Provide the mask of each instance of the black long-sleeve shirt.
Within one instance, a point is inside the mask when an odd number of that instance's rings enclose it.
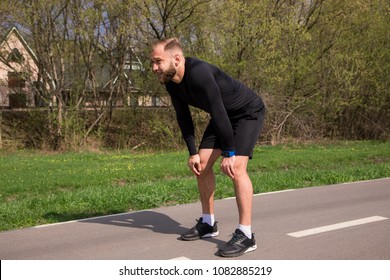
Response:
[[[184,77],[180,83],[176,83],[171,81],[166,84],[166,88],[171,97],[172,103],[175,109],[178,123],[190,154],[193,155],[197,153],[197,149],[195,143],[194,127],[188,104],[189,105],[199,108],[209,113],[213,124],[221,140],[222,150],[227,151],[235,151],[233,131],[229,118],[233,116],[237,111],[241,111],[252,104],[258,104],[262,101],[253,91],[238,81],[232,78],[215,66],[196,58],[186,58]]]

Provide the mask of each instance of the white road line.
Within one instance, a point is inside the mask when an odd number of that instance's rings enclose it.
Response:
[[[359,225],[380,221],[388,219],[389,218],[378,216],[371,216],[373,217],[369,217],[350,221],[319,227],[306,230],[289,233],[287,235],[298,238],[316,234],[346,228]]]
[[[192,260],[186,257],[182,256],[180,257],[169,259],[172,260]]]
[[[296,191],[296,189],[288,189],[284,190],[276,191],[271,192],[259,193],[253,195],[253,197],[262,196],[266,195],[282,193],[287,192]],[[234,195],[233,197],[229,197],[221,199],[219,200],[229,200],[236,199],[236,198]]]

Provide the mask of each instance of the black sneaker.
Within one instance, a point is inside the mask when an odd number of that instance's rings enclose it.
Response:
[[[224,257],[237,257],[242,255],[245,253],[253,251],[257,249],[257,246],[255,241],[254,234],[252,234],[252,238],[250,240],[240,229],[236,229],[236,231],[234,232],[230,241],[228,241],[224,247],[218,251],[218,255]]]
[[[219,232],[217,226],[217,222],[215,222],[213,226],[211,226],[207,223],[203,223],[203,218],[200,218],[195,226],[188,231],[182,234],[181,236],[182,240],[190,241],[197,240],[202,238],[206,238],[218,236]]]

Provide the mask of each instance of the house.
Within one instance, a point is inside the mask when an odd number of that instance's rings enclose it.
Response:
[[[2,39],[0,35],[0,107],[15,108],[19,108],[41,106],[45,106],[45,104],[35,90],[33,86],[39,84],[38,79],[38,60],[36,55],[16,27],[11,27]],[[170,100],[166,94],[156,93],[142,93],[142,90],[133,87],[130,79],[128,75],[130,71],[143,71],[144,69],[140,60],[135,54],[134,49],[132,53],[127,55],[124,70],[124,74],[130,85],[130,93],[125,100],[116,100],[116,106],[152,107],[164,107],[169,106]],[[98,88],[102,100],[94,100],[94,102],[105,102],[104,97],[107,93],[108,87],[110,83],[116,83],[118,76],[114,80],[110,76],[110,71],[102,55],[100,68],[97,74],[99,83]],[[70,88],[75,75],[83,75],[70,70],[66,71],[66,87]],[[91,107],[92,103],[85,99],[84,107]],[[135,55],[135,59],[131,59],[131,55]],[[52,104],[56,104],[54,96]],[[104,48],[102,48],[102,54],[104,53]]]
[[[11,27],[2,39],[0,35],[0,107],[18,107],[35,106],[33,84],[37,80],[38,72],[37,61],[36,56],[16,27]]]

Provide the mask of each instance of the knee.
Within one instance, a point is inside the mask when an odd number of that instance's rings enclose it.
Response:
[[[233,181],[237,182],[243,180],[243,179],[247,179],[249,176],[247,172],[246,171],[246,170],[241,171],[235,170],[234,177]]]
[[[201,162],[201,168],[200,175],[197,176],[198,181],[209,181],[210,179],[214,178],[214,172],[213,168],[206,164],[202,164]]]
[[[246,167],[247,166],[238,165],[240,166],[235,166],[234,171],[234,181],[238,181],[243,179],[249,177]]]

